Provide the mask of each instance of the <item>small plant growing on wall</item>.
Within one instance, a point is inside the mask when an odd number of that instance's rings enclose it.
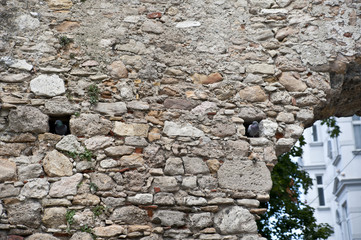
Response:
[[[97,86],[98,85],[93,84],[89,86],[88,91],[89,102],[93,105],[94,105],[98,102],[99,96],[99,90]]]
[[[64,48],[69,45],[69,44],[73,42],[74,41],[66,36],[60,36],[59,39],[59,44],[60,44],[62,48]]]
[[[89,189],[91,193],[95,193],[98,189],[98,186],[94,183],[91,182],[89,186]]]
[[[106,209],[106,207],[102,205],[98,205],[94,207],[93,206],[92,211],[95,217],[97,217],[101,215]]]
[[[76,212],[75,210],[67,210],[65,217],[66,217],[67,226],[67,230],[69,233],[72,224],[74,223],[74,218],[73,218]]]
[[[67,154],[72,158],[75,160],[84,161],[84,160],[91,161],[93,157],[93,153],[89,150],[85,148],[84,152],[80,153],[76,152],[68,152]]]

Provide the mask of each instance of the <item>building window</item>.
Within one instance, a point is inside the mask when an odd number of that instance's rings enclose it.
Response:
[[[314,125],[312,127],[312,138],[313,142],[318,142],[318,136],[317,127],[318,126]]]
[[[316,176],[317,188],[318,192],[319,206],[325,206],[325,200],[323,184],[323,180],[322,176],[318,175],[320,176]]]
[[[332,151],[332,144],[331,140],[328,140],[327,145],[327,153],[329,158],[332,159],[333,156]]]
[[[344,202],[342,205],[342,223],[341,223],[343,238],[345,240],[351,240],[351,234],[349,222],[348,215],[348,211],[347,202]]]
[[[352,118],[353,127],[354,131],[355,143],[355,148],[357,149],[361,149],[361,121],[360,116],[354,115]]]

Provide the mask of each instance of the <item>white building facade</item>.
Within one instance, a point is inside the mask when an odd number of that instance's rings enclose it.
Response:
[[[315,217],[319,223],[328,223],[333,227],[335,232],[328,240],[361,240],[361,119],[357,116],[352,117],[337,118],[337,123],[340,127],[341,133],[339,137],[335,138],[331,138],[327,132],[327,125],[321,125],[321,121],[317,121],[313,126],[305,130],[304,135],[307,144],[303,147],[304,151],[303,157],[299,159],[299,164],[308,172],[314,183],[313,187],[306,196],[306,200],[309,205],[315,209]]]

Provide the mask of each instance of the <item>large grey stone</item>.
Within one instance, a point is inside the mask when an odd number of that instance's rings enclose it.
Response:
[[[104,204],[109,207],[113,208],[125,205],[125,203],[126,199],[124,198],[106,197],[108,198],[103,198],[101,199]]]
[[[16,18],[15,24],[16,22],[18,26],[21,31],[28,30],[33,30],[39,27],[40,26],[40,22],[38,19],[31,16],[27,14],[23,14]]]
[[[167,175],[183,175],[184,173],[184,171],[183,162],[181,158],[168,158],[166,162],[166,167],[165,165],[164,173]]]
[[[6,207],[8,214],[8,218],[10,223],[15,225],[19,224],[27,226],[32,228],[36,228],[40,226],[41,215],[42,208],[40,203],[36,201],[32,200],[28,200],[23,202],[19,202],[12,204],[7,205]]]
[[[275,73],[275,70],[274,65],[266,64],[252,64],[247,67],[246,71],[252,73],[269,74],[271,75]]]
[[[9,180],[15,180],[16,176],[16,165],[14,162],[10,161],[7,159],[0,158],[0,182],[3,182]]]
[[[150,107],[148,103],[147,102],[139,101],[130,101],[132,102],[128,102],[127,105],[128,108],[134,110],[149,110]]]
[[[251,122],[255,120],[265,119],[266,118],[266,114],[261,110],[259,108],[251,107],[241,107],[239,111],[239,117],[240,117],[245,121]]]
[[[112,189],[115,185],[115,183],[113,179],[106,174],[102,173],[93,173],[89,176],[91,176],[91,182],[95,184],[99,190],[103,191]]]
[[[15,186],[11,183],[3,183],[5,184],[0,184],[0,198],[13,197],[18,196],[20,192],[20,188],[14,187]]]
[[[153,202],[153,195],[151,194],[135,194],[137,195],[128,197],[128,201],[132,203],[133,204],[143,205],[152,204]]]
[[[199,177],[197,181],[200,188],[203,189],[216,189],[218,187],[218,183],[217,178],[214,177],[209,175],[204,175],[206,176]]]
[[[58,116],[73,115],[75,112],[80,110],[80,106],[77,104],[71,102],[64,96],[60,96],[52,98],[46,101],[45,104],[44,112],[49,115],[54,116]]]
[[[56,145],[56,149],[63,151],[70,152],[82,153],[85,150],[78,141],[76,136],[72,135],[65,135]]]
[[[153,186],[159,188],[160,188],[161,191],[169,192],[173,192],[178,191],[179,187],[176,178],[172,177],[166,177],[160,176],[162,177],[155,177],[153,182]]]
[[[61,178],[61,180],[52,184],[49,192],[49,196],[52,197],[64,197],[70,195],[76,195],[77,191],[77,187],[83,178],[83,175],[79,173],[76,174],[70,177],[65,177]]]
[[[236,127],[234,124],[230,124],[218,123],[214,125],[211,130],[211,133],[216,136],[219,137],[223,138],[228,136],[232,136],[236,134]]]
[[[186,99],[173,99],[167,98],[164,102],[164,107],[167,109],[176,109],[191,110],[193,107],[194,109],[195,104],[194,102]]]
[[[135,148],[130,146],[122,146],[124,145],[120,146],[109,147],[104,150],[106,155],[110,157],[120,157],[120,156],[132,154]]]
[[[127,145],[137,147],[146,147],[148,146],[148,142],[147,141],[144,137],[134,136],[129,136],[125,138],[125,145]]]
[[[44,209],[44,213],[42,219],[42,221],[46,227],[51,228],[57,228],[61,225],[67,224],[66,223],[66,217],[67,209],[64,207],[54,207],[52,208],[48,208]]]
[[[214,223],[217,229],[223,234],[232,234],[249,233],[253,233],[257,232],[257,227],[254,216],[246,209],[238,206],[230,207],[224,209],[220,211],[216,214],[214,219]]]
[[[19,180],[26,180],[39,177],[40,176],[43,174],[43,169],[41,164],[35,163],[37,164],[21,165],[18,168],[18,176]]]
[[[202,197],[188,196],[189,197],[185,197],[184,200],[185,205],[190,206],[203,206],[207,204],[207,200],[206,199]]]
[[[15,109],[11,110],[8,117],[9,121],[9,130],[16,132],[24,132],[43,133],[49,131],[49,126],[48,121],[49,117],[41,112],[40,110],[34,107],[26,106],[20,106]]]
[[[182,184],[182,188],[191,189],[196,188],[197,186],[197,177],[195,176],[185,176],[187,177],[183,177]]]
[[[43,164],[44,170],[47,175],[52,177],[57,176],[71,176],[73,173],[72,168],[73,166],[69,159],[63,154],[57,151],[58,150],[54,150],[52,151],[47,153],[47,154],[43,160]]]
[[[227,158],[230,159],[238,158],[237,159],[244,157],[248,157],[250,149],[250,144],[246,141],[242,140],[232,141],[230,140],[225,143],[225,149],[227,154]]]
[[[205,174],[209,173],[209,168],[208,168],[206,163],[200,158],[194,157],[182,157],[183,161],[185,170],[185,173],[190,174]]]
[[[107,103],[99,102],[94,108],[94,110],[105,115],[114,116],[118,116],[123,114],[127,112],[127,108],[125,103],[123,102]]]
[[[114,142],[114,139],[110,137],[104,136],[95,136],[90,138],[89,138],[84,141],[84,145],[85,145],[87,149],[92,151],[108,147],[109,146]]]
[[[204,132],[194,127],[188,123],[184,124],[177,123],[168,121],[165,121],[163,132],[167,135],[173,137],[177,136],[194,137],[200,137],[204,136]]]
[[[147,211],[144,210],[134,206],[125,206],[127,207],[123,207],[115,209],[110,217],[111,220],[124,222],[126,224],[145,224],[147,223],[149,218],[148,219]]]
[[[154,197],[154,204],[161,205],[170,205],[170,206],[175,204],[175,202],[174,195],[171,193],[167,193],[159,192],[161,193],[157,193]]]
[[[71,118],[70,123],[70,127],[71,133],[77,136],[88,136],[103,135],[107,135],[111,129],[112,125],[110,121],[101,117],[100,115],[96,114],[81,114],[79,117]]]
[[[37,198],[39,199],[44,197],[48,194],[49,190],[49,183],[46,179],[42,178],[38,178],[40,179],[35,179],[28,182],[24,185],[22,189],[20,194],[25,197],[30,198]]]
[[[55,75],[40,75],[32,80],[30,82],[30,88],[33,93],[39,96],[53,97],[65,93],[65,87],[64,82],[59,76],[54,74]]]
[[[182,212],[177,211],[165,210],[158,210],[154,215],[152,221],[153,223],[160,224],[163,226],[169,226],[178,227],[183,226],[186,224],[185,220],[186,214]]]
[[[27,60],[18,60],[20,59],[16,60],[9,66],[12,68],[18,69],[20,70],[31,71],[33,69],[33,65],[30,64],[25,61]]]
[[[190,224],[192,228],[197,229],[201,229],[212,226],[213,224],[213,217],[211,213],[207,212],[205,213],[199,213],[191,214],[190,217]]]
[[[11,74],[1,73],[0,76],[0,82],[13,83],[23,82],[29,78],[30,78],[31,75],[29,73],[25,73]]]
[[[217,112],[218,110],[217,104],[213,102],[206,101],[204,102],[203,102],[199,105],[197,107],[193,108],[191,112],[196,115],[204,115],[211,112]]]
[[[266,166],[264,162],[260,162],[254,163],[251,161],[231,160],[227,160],[220,168],[218,171],[218,176],[219,186],[222,188],[226,188],[234,190],[247,191],[252,191],[267,192],[271,190],[272,186],[272,182],[270,172]]]

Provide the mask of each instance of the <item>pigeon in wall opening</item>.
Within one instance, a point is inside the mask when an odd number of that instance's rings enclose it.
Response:
[[[66,135],[67,131],[67,126],[64,124],[63,123],[61,120],[56,120],[55,123],[55,133],[59,135]]]
[[[259,136],[259,126],[257,121],[253,121],[251,125],[248,126],[247,132],[249,136],[254,137]]]

